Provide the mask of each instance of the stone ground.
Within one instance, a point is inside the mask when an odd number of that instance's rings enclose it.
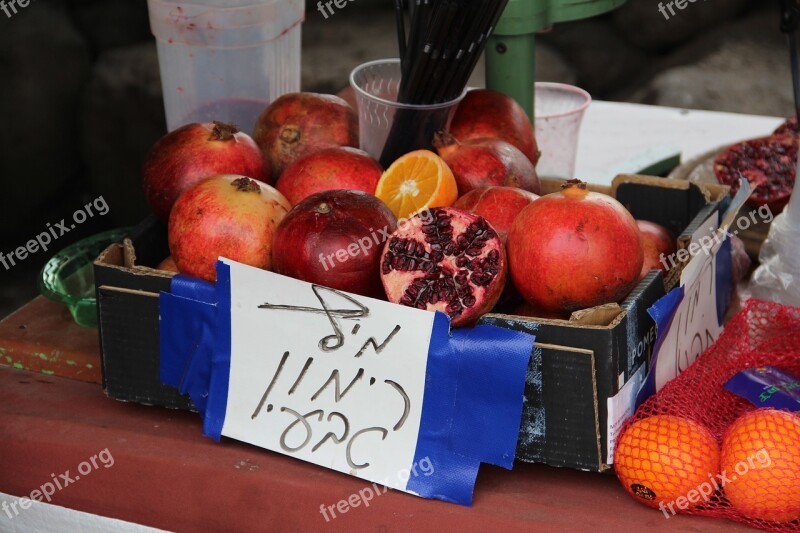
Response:
[[[8,252],[35,236],[48,222],[54,223],[102,193],[112,212],[73,231],[57,242],[57,249],[105,227],[133,224],[146,213],[140,187],[140,168],[147,150],[165,131],[155,46],[149,33],[145,0],[38,0],[12,19],[0,14],[0,175],[7,187],[0,199],[0,251]],[[785,40],[778,31],[777,3],[760,0],[720,0],[693,3],[667,21],[657,10],[658,0],[630,0],[613,13],[589,20],[560,24],[539,38],[537,50],[537,80],[575,83],[590,91],[595,98],[704,109],[786,116],[793,110]],[[388,3],[354,2],[327,19],[309,8],[303,30],[302,89],[333,93],[345,87],[350,70],[364,61],[396,55],[394,20]],[[50,253],[38,253],[9,271],[0,266],[0,318],[37,294],[36,277]],[[482,86],[483,71],[480,66],[470,84]]]

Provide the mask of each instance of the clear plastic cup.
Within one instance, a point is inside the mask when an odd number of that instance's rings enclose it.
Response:
[[[543,177],[573,179],[575,171],[580,128],[585,111],[591,102],[591,96],[584,90],[571,85],[538,81],[535,85],[535,131],[536,139],[541,155],[537,168],[538,174]]]
[[[173,130],[187,123],[219,120],[235,124],[248,133],[252,132],[258,116],[268,104],[282,94],[298,91],[300,86],[301,25],[304,19],[304,0],[148,0],[151,30],[156,38],[168,130]]]
[[[466,90],[456,99],[443,103],[428,105],[416,105],[397,103],[397,99],[401,78],[400,59],[383,59],[362,64],[353,70],[350,77],[350,83],[355,92],[359,117],[360,148],[382,163],[385,169],[395,160],[406,153],[419,149],[433,150],[434,134],[440,131],[447,131],[457,106],[466,94]]]

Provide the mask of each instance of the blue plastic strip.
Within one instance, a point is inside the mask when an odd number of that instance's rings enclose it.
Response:
[[[674,289],[656,302],[653,306],[648,309],[648,313],[656,321],[656,342],[652,352],[654,354],[651,360],[647,376],[637,396],[635,408],[637,408],[656,392],[656,371],[658,355],[666,337],[665,334],[669,329],[679,306],[684,297],[684,287],[681,286]]]
[[[716,262],[716,300],[718,324],[723,324],[725,315],[729,307],[733,292],[733,272],[732,243],[730,238],[725,240],[717,253]]]
[[[210,357],[216,326],[216,293],[214,285],[192,277],[177,275],[171,281],[170,293],[161,292],[160,301],[160,365],[162,382],[175,387],[183,394],[189,394],[201,415],[204,413],[211,368],[204,362]]]
[[[484,462],[512,469],[520,427],[526,375],[535,339],[530,334],[491,326],[480,326],[467,330],[454,330],[451,334],[447,315],[436,313],[429,351],[421,422],[414,464],[418,464],[427,458],[435,469],[430,476],[414,476],[409,479],[407,489],[425,497],[439,499],[465,505],[470,505],[479,465]]]
[[[198,279],[179,275],[172,278],[170,293],[162,292],[160,296],[160,362],[162,383],[176,387],[183,394],[188,394],[204,420],[204,434],[219,440],[226,410],[230,361],[230,270],[228,266],[217,262],[218,280],[216,286]]]
[[[215,348],[211,362],[212,370],[208,402],[204,420],[204,434],[219,441],[226,413],[230,374],[231,352],[231,290],[230,267],[218,261],[216,265],[217,275],[218,319],[217,323]]]

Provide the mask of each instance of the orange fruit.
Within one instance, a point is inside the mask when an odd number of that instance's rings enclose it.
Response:
[[[428,150],[417,150],[400,157],[383,173],[377,185],[375,195],[385,203],[399,219],[405,219],[427,208],[450,206],[456,201],[458,194],[456,182],[452,172],[445,162],[439,156]]]
[[[800,417],[789,412],[768,409],[751,411],[738,418],[727,430],[723,438],[721,458],[722,474],[730,480],[724,487],[725,495],[734,508],[749,518],[780,522],[789,522],[800,518]]]
[[[674,514],[680,510],[690,509],[707,500],[716,489],[712,482],[719,470],[719,450],[716,439],[705,427],[691,420],[671,415],[656,415],[636,421],[628,427],[618,440],[615,450],[614,465],[617,475],[624,487],[637,501],[651,507],[661,509],[666,515],[668,509]]]

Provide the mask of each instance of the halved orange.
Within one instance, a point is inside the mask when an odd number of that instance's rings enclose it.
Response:
[[[425,209],[452,205],[456,201],[458,194],[457,185],[452,172],[446,163],[436,154],[427,150],[417,150],[400,157],[383,173],[377,185],[375,195],[384,202],[399,219],[405,219]]]

